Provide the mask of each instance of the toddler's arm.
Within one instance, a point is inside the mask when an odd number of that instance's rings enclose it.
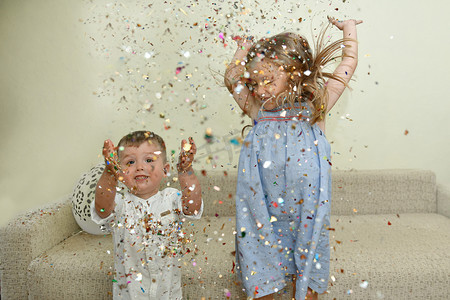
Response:
[[[343,31],[343,38],[348,40],[344,41],[343,54],[342,60],[335,70],[333,74],[342,79],[346,84],[335,79],[330,79],[327,83],[327,88],[329,97],[327,105],[327,113],[333,107],[345,89],[346,85],[350,80],[356,68],[358,60],[358,46],[356,25],[357,25],[363,22],[359,20],[351,20],[339,21],[333,18],[329,17],[328,18],[330,22],[339,29]]]
[[[224,82],[229,91],[233,96],[235,100],[244,113],[248,115],[250,118],[255,119],[258,113],[259,107],[256,103],[250,91],[246,85],[244,76],[245,68],[242,63],[252,45],[251,40],[245,37],[237,37],[234,39],[238,42],[238,47],[231,62],[227,67],[224,78]]]
[[[192,165],[196,151],[196,146],[192,138],[190,136],[188,144],[186,140],[182,140],[181,145],[181,151],[179,157],[179,161],[177,165],[178,177],[182,191],[182,207],[184,215],[195,215],[200,211],[202,203],[202,198],[200,182],[194,172]]]
[[[97,213],[101,218],[105,218],[109,216],[112,212],[114,208],[115,203],[114,201],[116,193],[116,187],[117,183],[118,171],[117,155],[114,150],[114,144],[109,140],[105,140],[103,148],[103,155],[105,159],[105,168],[97,184],[95,194],[95,208]]]

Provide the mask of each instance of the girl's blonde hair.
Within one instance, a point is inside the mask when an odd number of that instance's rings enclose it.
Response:
[[[341,39],[325,46],[324,39],[328,27],[320,32],[315,48],[317,52],[314,54],[307,40],[302,36],[289,32],[278,34],[268,38],[264,38],[260,40],[251,47],[247,55],[247,67],[254,61],[258,61],[264,58],[268,58],[277,65],[282,66],[289,76],[288,82],[289,90],[280,94],[276,100],[279,105],[283,104],[287,101],[292,107],[295,102],[299,102],[310,100],[313,105],[313,110],[310,121],[313,124],[320,120],[324,119],[327,109],[328,91],[327,93],[326,79],[334,79],[339,81],[346,85],[343,79],[337,76],[332,73],[324,72],[323,68],[338,57],[337,53],[341,50],[343,43],[350,39]]]

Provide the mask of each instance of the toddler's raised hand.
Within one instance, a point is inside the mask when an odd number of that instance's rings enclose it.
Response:
[[[116,150],[112,141],[108,139],[109,140],[105,140],[103,147],[102,153],[105,159],[105,167],[107,171],[117,179],[120,169],[118,161],[118,158]]]
[[[196,146],[192,137],[190,137],[188,143],[186,140],[182,140],[181,145],[181,149],[178,162],[177,167],[178,172],[183,173],[187,172],[191,168],[193,160],[194,160],[194,156],[196,153]]]
[[[344,26],[348,25],[352,25],[355,26],[364,22],[361,20],[355,20],[353,19],[341,21],[338,20],[333,17],[328,16],[328,18],[329,22],[338,28],[338,29],[343,30]]]

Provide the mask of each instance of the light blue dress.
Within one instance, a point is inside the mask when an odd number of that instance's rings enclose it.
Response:
[[[304,299],[308,287],[320,293],[325,291],[328,284],[330,255],[329,236],[329,226],[331,195],[331,176],[330,145],[318,125],[309,123],[310,109],[305,103],[298,104],[294,107],[284,106],[268,111],[260,110],[255,125],[245,139],[240,154],[236,200],[236,258],[238,275],[248,296],[258,298],[281,290],[290,280],[290,274],[297,274],[296,299]]]

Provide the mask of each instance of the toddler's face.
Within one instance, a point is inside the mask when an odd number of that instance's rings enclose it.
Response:
[[[257,101],[262,105],[265,110],[270,110],[275,108],[279,105],[275,102],[279,94],[289,89],[288,80],[288,75],[280,65],[270,62],[270,59],[264,59],[259,62],[252,62],[249,69],[248,87]]]
[[[161,182],[169,170],[170,166],[168,163],[164,163],[159,145],[154,142],[150,143],[146,141],[137,147],[133,146],[125,146],[123,150],[120,153],[120,165],[123,172],[123,179],[125,184],[130,190],[134,194],[140,198],[147,199],[157,193]]]

